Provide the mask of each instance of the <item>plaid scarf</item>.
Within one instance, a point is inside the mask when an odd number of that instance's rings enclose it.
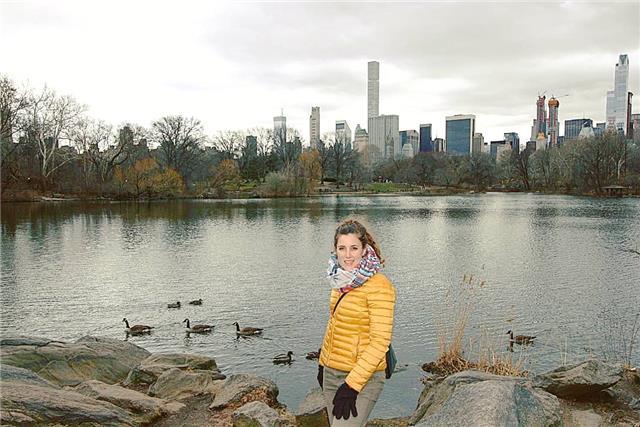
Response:
[[[327,273],[327,278],[330,282],[333,288],[338,289],[341,293],[345,293],[363,285],[368,279],[381,270],[382,266],[381,262],[375,251],[370,245],[366,245],[365,252],[358,267],[352,273],[341,268],[338,263],[336,254],[332,252],[328,262],[329,266]]]

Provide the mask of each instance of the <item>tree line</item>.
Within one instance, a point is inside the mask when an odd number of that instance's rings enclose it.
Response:
[[[228,130],[207,136],[200,119],[178,115],[161,117],[146,127],[135,123],[125,123],[115,126],[87,115],[87,108],[70,96],[62,95],[47,87],[38,90],[17,84],[6,76],[0,76],[0,167],[2,192],[24,190],[122,198],[145,198],[175,196],[224,197],[228,191],[249,188],[258,195],[270,197],[308,195],[327,182],[357,190],[374,181],[388,181],[418,186],[470,187],[480,191],[492,186],[529,191],[538,190],[602,194],[604,186],[611,184],[630,186],[637,192],[640,179],[640,154],[638,145],[619,136],[609,134],[595,139],[572,141],[553,149],[509,154],[495,161],[490,155],[451,156],[441,153],[420,153],[413,158],[372,162],[370,153],[360,153],[340,134],[326,133],[314,147],[305,147],[300,132],[294,129],[255,128],[246,130]]]

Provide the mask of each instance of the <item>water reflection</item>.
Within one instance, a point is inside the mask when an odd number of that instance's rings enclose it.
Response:
[[[280,388],[282,400],[293,408],[315,382],[315,362],[299,357],[287,367],[273,365],[272,356],[290,350],[300,356],[317,349],[328,318],[327,302],[329,290],[323,277],[336,223],[348,215],[360,215],[371,225],[387,261],[385,271],[399,290],[393,343],[401,363],[409,366],[388,383],[373,416],[405,415],[411,411],[420,392],[420,364],[435,357],[438,351],[437,320],[451,309],[443,304],[445,290],[469,273],[487,282],[477,295],[468,338],[476,340],[484,334],[496,339],[498,351],[529,359],[529,369],[536,370],[577,359],[602,347],[603,333],[598,328],[598,314],[615,304],[623,320],[637,312],[640,305],[640,256],[632,251],[640,238],[640,201],[636,199],[604,200],[558,196],[489,194],[445,197],[319,197],[290,200],[186,200],[144,203],[37,203],[2,205],[2,335],[20,333],[72,340],[89,333],[129,340],[152,351],[190,351],[215,356],[224,374],[250,372],[273,378]],[[510,349],[504,333],[511,328],[517,334],[537,334],[534,346]],[[122,317],[155,327],[152,333],[144,336],[123,336]],[[182,322],[187,317],[195,322],[218,325],[207,335],[186,334]],[[264,327],[265,337],[237,337],[233,322]],[[167,302],[183,301],[181,310],[167,310]],[[186,301],[203,298],[203,306],[186,305]]]

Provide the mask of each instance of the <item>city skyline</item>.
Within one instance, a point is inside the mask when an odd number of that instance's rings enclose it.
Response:
[[[313,4],[252,3],[211,5],[192,2],[189,7],[144,2],[122,7],[124,3],[85,4],[65,1],[52,4],[40,2],[2,3],[3,72],[16,81],[38,89],[45,83],[60,94],[69,94],[89,107],[89,116],[117,125],[127,120],[145,126],[163,116],[180,114],[201,119],[208,136],[222,130],[273,126],[273,118],[283,110],[288,126],[299,130],[308,146],[310,107],[321,107],[321,134],[334,130],[336,120],[346,120],[353,130],[358,124],[367,130],[367,61],[379,61],[379,115],[399,115],[399,130],[419,130],[420,123],[432,123],[432,138],[445,136],[445,117],[460,114],[476,115],[476,131],[482,133],[486,141],[501,139],[505,132],[518,132],[523,144],[531,132],[537,96],[545,92],[547,97],[563,95],[559,111],[560,133],[565,119],[591,118],[594,123],[606,121],[606,94],[614,87],[614,70],[620,54],[629,55],[629,92],[639,93],[639,3],[546,2],[539,4],[475,3],[371,4],[367,3]],[[336,27],[339,33],[321,30]],[[636,95],[633,112],[639,111]]]

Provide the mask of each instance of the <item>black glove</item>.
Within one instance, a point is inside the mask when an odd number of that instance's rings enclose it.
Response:
[[[354,390],[345,383],[343,383],[337,390],[333,400],[333,405],[334,405],[332,413],[337,419],[342,419],[348,420],[351,414],[356,418],[358,415],[356,407],[356,401],[358,394],[358,392]]]
[[[323,378],[324,368],[322,365],[318,365],[318,367],[317,380],[321,388],[323,388]]]

